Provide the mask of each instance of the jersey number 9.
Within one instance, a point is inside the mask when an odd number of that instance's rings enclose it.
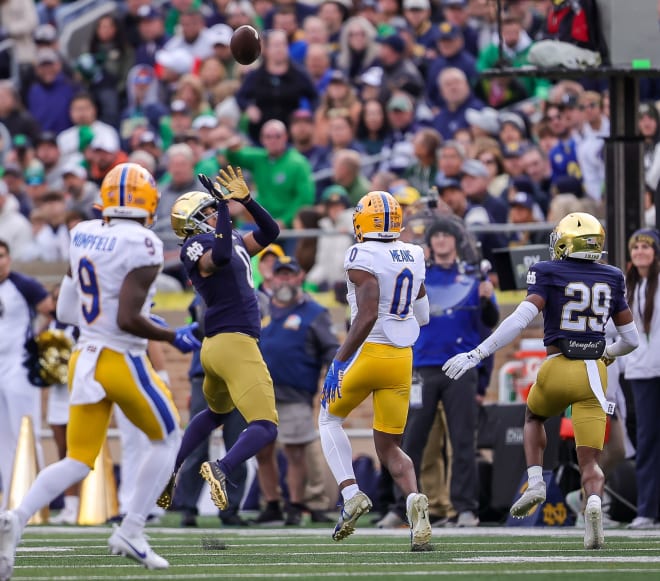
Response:
[[[87,302],[82,304],[82,314],[87,323],[90,324],[100,315],[100,305],[99,288],[97,278],[95,271],[94,264],[88,258],[84,257],[79,261],[78,272],[78,276],[80,288],[83,295],[85,295]]]

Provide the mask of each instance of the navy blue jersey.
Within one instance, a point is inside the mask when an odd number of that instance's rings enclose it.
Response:
[[[261,325],[258,304],[253,284],[250,257],[242,238],[238,232],[232,231],[233,246],[231,260],[208,277],[202,277],[196,265],[203,254],[211,250],[214,240],[214,233],[199,234],[186,240],[181,251],[181,259],[192,283],[207,305],[204,324],[205,336],[210,337],[223,332],[240,332],[259,339]]]
[[[613,315],[622,312],[628,308],[625,296],[625,284],[623,274],[617,267],[587,261],[566,259],[562,260],[539,262],[530,267],[527,276],[528,294],[540,295],[545,301],[544,316],[544,344],[549,345],[559,339],[564,338],[586,341],[604,338],[606,321]]]

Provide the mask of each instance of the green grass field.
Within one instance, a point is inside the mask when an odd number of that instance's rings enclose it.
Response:
[[[660,531],[629,531],[622,529],[606,531],[606,548],[599,551],[582,550],[582,531],[572,528],[547,528],[517,529],[501,527],[465,529],[434,529],[433,552],[411,553],[406,529],[382,531],[366,525],[345,541],[337,543],[330,539],[331,527],[272,528],[248,527],[240,529],[216,528],[189,529],[150,527],[148,532],[153,548],[170,562],[170,569],[152,572],[123,557],[109,555],[106,545],[110,527],[29,527],[18,551],[13,579],[50,580],[149,579],[290,579],[299,581],[315,579],[462,579],[533,579],[537,581],[549,579],[660,579]],[[218,520],[208,518],[201,523],[210,526]],[[168,515],[165,522],[175,524],[174,515]]]

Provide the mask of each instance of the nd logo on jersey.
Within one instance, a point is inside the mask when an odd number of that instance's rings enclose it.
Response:
[[[526,279],[526,283],[529,285],[533,285],[536,284],[536,273],[533,271],[528,271]]]
[[[186,250],[186,254],[189,260],[194,262],[198,260],[202,256],[204,252],[203,246],[199,242],[195,241],[195,242],[191,243]]]

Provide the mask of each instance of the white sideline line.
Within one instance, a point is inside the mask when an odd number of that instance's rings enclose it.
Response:
[[[554,562],[577,563],[587,562],[606,563],[660,563],[660,556],[627,556],[623,557],[607,556],[563,556],[543,557],[533,556],[525,556],[509,557],[505,556],[499,557],[477,557],[455,558],[450,561],[456,563],[487,564],[514,563],[549,563]]]

